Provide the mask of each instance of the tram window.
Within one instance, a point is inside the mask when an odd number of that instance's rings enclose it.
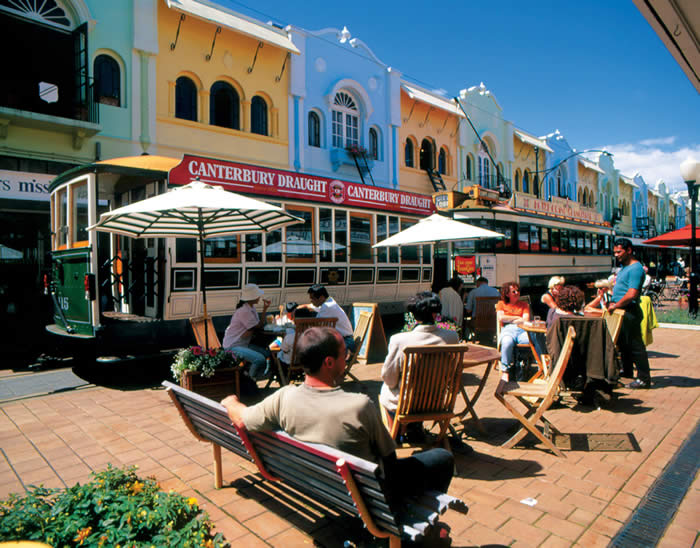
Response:
[[[421,270],[418,268],[401,268],[401,282],[419,282],[420,278]]]
[[[393,217],[389,217],[389,237],[399,232],[399,221],[398,217]],[[400,259],[399,258],[399,247],[392,247],[388,249],[389,257],[389,263],[398,263]]]
[[[530,250],[534,252],[540,252],[540,228],[534,225],[530,225]]]
[[[205,250],[204,254],[206,263],[240,262],[239,246],[240,248],[239,237],[234,236],[204,240]]]
[[[324,285],[346,285],[347,268],[322,268],[320,274],[320,283]]]
[[[386,239],[388,234],[387,229],[387,217],[383,215],[377,215],[376,217],[377,229],[376,227],[377,238],[377,242],[380,242]],[[377,256],[377,260],[379,263],[383,263],[387,262],[388,250],[386,247],[381,247],[376,249]]]
[[[190,238],[175,238],[175,263],[192,263],[197,262],[197,240]]]
[[[307,287],[313,285],[315,282],[316,268],[297,269],[289,268],[286,271],[286,286],[305,286]]]
[[[477,240],[476,245],[477,251],[483,253],[494,253],[496,243],[495,243],[494,239],[486,238],[487,239]],[[481,219],[475,225],[488,230],[493,230],[494,226],[492,221],[485,219]]]
[[[541,239],[540,244],[541,250],[545,252],[550,250],[549,239],[549,228],[545,227],[541,227]]]
[[[348,257],[347,252],[347,212],[345,211],[335,210],[335,262],[346,262]]]
[[[592,252],[592,238],[590,233],[586,233],[585,236],[585,250],[586,254],[591,254]]]
[[[246,234],[245,238],[246,260],[248,262],[262,262],[263,255],[262,254],[262,234]]]
[[[422,282],[425,283],[430,283],[432,280],[432,268],[423,268],[422,273]]]
[[[67,247],[68,243],[68,206],[67,191],[65,187],[64,189],[58,191],[57,196],[57,202],[58,212],[57,219],[58,221],[56,231],[58,240],[57,243],[59,249]]]
[[[372,262],[372,242],[373,244],[371,221],[371,215],[367,214],[350,213],[350,238],[351,242],[350,251],[352,262]]]
[[[367,284],[373,282],[374,274],[374,268],[350,268],[350,284]]]
[[[569,251],[569,235],[568,230],[562,229],[561,232],[561,239],[560,248],[562,253],[568,253]]]
[[[401,262],[404,263],[417,263],[419,258],[418,255],[418,246],[405,246],[400,248]],[[416,221],[401,219],[400,223],[401,227],[401,230],[405,230],[416,223]]]
[[[171,287],[173,292],[180,291],[193,291],[196,286],[196,273],[195,269],[172,269]]]
[[[377,274],[377,283],[389,283],[398,281],[398,268],[379,268]]]
[[[332,210],[325,208],[319,208],[319,260],[323,262],[333,262],[333,246],[332,237],[333,233]]]
[[[287,206],[286,210],[290,213],[303,219],[303,223],[292,225],[286,228],[286,257],[289,262],[312,262],[314,257],[313,216],[313,208],[297,206],[291,207]]]
[[[432,264],[432,245],[430,244],[425,244],[423,245],[422,246],[422,263],[425,264]]]
[[[206,289],[240,289],[240,284],[241,273],[240,269],[229,270],[219,269],[206,269],[204,273],[204,281]]]
[[[521,251],[529,251],[529,225],[523,224],[519,224],[518,229],[518,249]]]
[[[246,284],[253,283],[261,287],[281,287],[281,268],[271,269],[252,269],[248,268],[246,272]]]
[[[558,228],[551,228],[551,251],[554,253],[558,253],[561,251],[560,232]]]
[[[84,246],[88,245],[88,239],[87,226],[89,226],[88,215],[88,201],[87,182],[83,182],[71,186],[71,196],[73,216],[72,223],[72,246]]]
[[[267,233],[265,236],[266,246],[266,262],[282,262],[282,230],[278,229]]]
[[[584,239],[584,235],[581,231],[576,234],[578,253],[583,253],[585,248]]]

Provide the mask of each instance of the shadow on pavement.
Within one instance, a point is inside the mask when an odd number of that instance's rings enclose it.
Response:
[[[160,389],[162,380],[173,380],[169,367],[171,358],[165,359],[136,360],[117,364],[79,363],[73,367],[74,374],[87,381],[97,386],[126,391],[149,389]]]
[[[680,356],[676,354],[672,354],[661,352],[650,350],[647,351],[648,358],[677,358]]]
[[[671,386],[684,387],[696,387],[700,386],[700,379],[680,376],[666,375],[660,376],[652,376],[652,389]]]

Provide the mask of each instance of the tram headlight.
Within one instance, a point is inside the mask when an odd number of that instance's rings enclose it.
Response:
[[[48,295],[49,293],[49,279],[48,274],[45,273],[43,276],[43,285],[44,295]]]

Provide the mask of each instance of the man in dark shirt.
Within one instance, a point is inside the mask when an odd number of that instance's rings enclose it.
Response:
[[[618,344],[622,358],[623,376],[632,376],[633,364],[637,367],[637,379],[627,386],[634,389],[651,387],[650,368],[646,348],[643,341],[640,326],[643,316],[639,303],[642,287],[645,278],[645,274],[642,264],[633,257],[633,247],[631,241],[625,238],[619,238],[614,243],[614,255],[623,268],[618,272],[613,290],[612,300],[608,305],[608,312],[620,309],[625,311]]]

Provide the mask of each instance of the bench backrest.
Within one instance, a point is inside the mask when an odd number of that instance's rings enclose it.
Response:
[[[224,407],[218,403],[184,389],[167,381],[163,383],[191,431],[199,440],[212,442],[225,448],[248,460],[256,463],[264,477],[271,480],[281,480],[305,494],[351,516],[361,517],[357,503],[341,473],[349,471],[352,477],[349,483],[354,483],[365,506],[375,524],[383,531],[399,536],[403,532],[389,506],[379,475],[379,465],[329,447],[297,440],[283,432],[255,432],[239,431],[232,425]]]

